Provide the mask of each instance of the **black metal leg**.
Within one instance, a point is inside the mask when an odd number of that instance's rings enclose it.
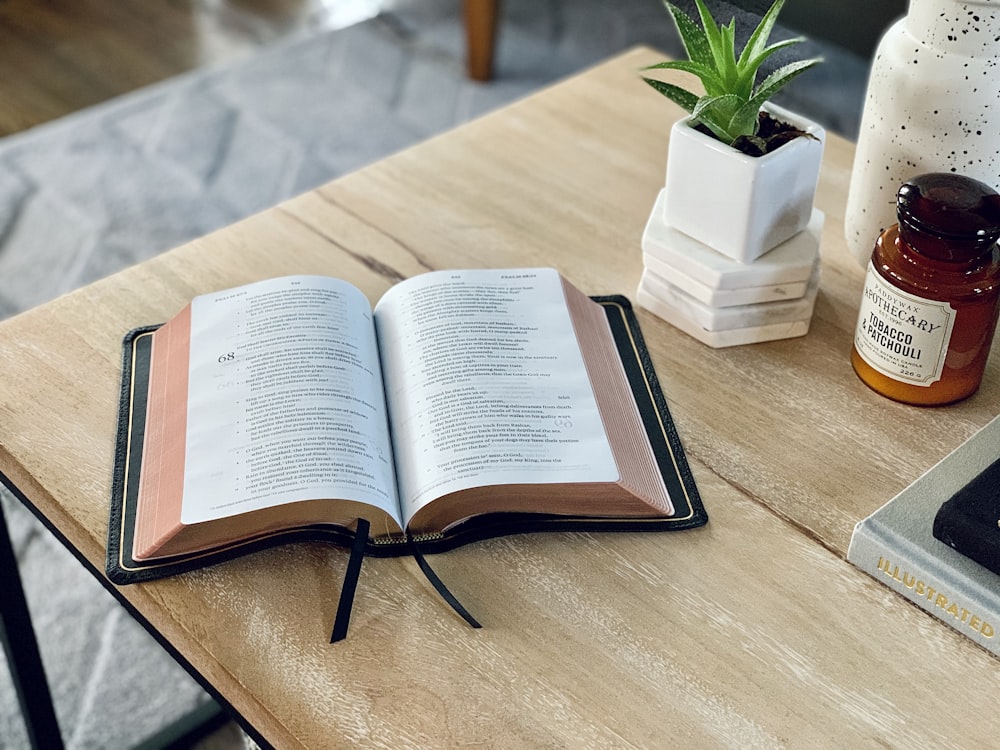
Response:
[[[3,510],[0,505],[0,632],[32,747],[36,750],[60,750],[64,748],[43,668]],[[84,557],[39,513],[25,496],[0,471],[0,484],[36,516],[39,520],[119,602],[214,699],[173,722],[137,745],[134,750],[185,750],[230,720],[237,720],[244,732],[262,748],[271,747],[215,690],[189,663],[142,618],[103,576],[89,565]]]
[[[40,656],[3,510],[0,506],[0,608],[0,633],[31,746],[38,749],[62,749],[63,743]]]

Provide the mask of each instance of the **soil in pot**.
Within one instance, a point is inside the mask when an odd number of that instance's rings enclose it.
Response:
[[[741,136],[732,143],[731,147],[749,156],[757,157],[771,153],[787,143],[799,137],[815,138],[816,137],[782,120],[777,119],[763,109],[758,115],[758,130],[756,135],[750,136]],[[698,125],[696,129],[709,136],[715,138],[714,134],[703,125]]]

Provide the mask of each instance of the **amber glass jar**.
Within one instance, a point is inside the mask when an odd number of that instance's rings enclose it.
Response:
[[[936,173],[918,176],[901,186],[897,198],[897,224],[884,231],[876,242],[867,273],[851,358],[855,371],[868,386],[891,399],[916,405],[942,405],[971,396],[981,383],[996,325],[1000,287],[1000,195],[981,182],[956,174]]]

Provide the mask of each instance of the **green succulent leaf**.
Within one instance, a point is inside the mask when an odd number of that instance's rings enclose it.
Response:
[[[734,119],[744,103],[743,99],[731,94],[719,96],[707,96],[700,99],[692,112],[691,119],[695,124],[702,124],[710,130],[721,140],[729,144],[741,134],[733,128]]]
[[[688,91],[678,86],[654,79],[644,77],[644,80],[651,86],[672,101],[682,107],[686,111],[691,113],[697,104],[699,97],[695,94]]]
[[[750,65],[752,60],[758,57],[763,51],[772,32],[778,16],[786,0],[776,0],[762,18],[760,22],[748,40],[740,56],[739,63],[742,66]],[[759,63],[754,69],[759,67]]]
[[[745,82],[747,94],[749,96],[755,82],[756,76],[760,67],[766,59],[779,50],[806,41],[801,37],[783,40],[763,49],[760,53],[755,56],[750,58],[743,66],[741,70],[745,80],[741,84]]]
[[[691,61],[705,64],[714,67],[714,61],[708,39],[704,31],[685,13],[679,8],[666,0],[664,0],[664,4],[671,15],[685,50]]]
[[[785,65],[771,73],[755,90],[748,104],[758,109],[790,81],[807,70],[822,62],[821,58],[813,58],[813,59],[798,61]]]
[[[722,34],[721,30],[715,21],[707,7],[702,0],[696,0],[697,9],[699,13],[702,31],[709,48],[712,60],[717,68],[721,68],[724,64],[724,60],[719,53],[723,49]]]
[[[708,94],[717,95],[724,92],[725,88],[715,69],[707,65],[687,60],[667,61],[648,66],[642,70],[667,69],[679,70],[693,74],[699,78]]]
[[[731,90],[735,82],[739,77],[739,69],[736,58],[735,47],[735,19],[728,26],[720,27],[720,44],[717,54],[720,73],[726,84],[727,88]]]
[[[752,101],[743,103],[733,114],[729,122],[728,131],[733,136],[730,144],[741,136],[745,136],[752,137],[756,135],[759,122],[758,116],[761,108],[761,104]]]
[[[774,94],[794,78],[820,62],[819,58],[790,63],[773,72],[757,86],[757,75],[762,64],[777,51],[805,40],[799,38],[784,40],[769,45],[768,40],[786,0],[775,0],[752,33],[737,57],[735,18],[725,25],[717,24],[704,0],[694,0],[699,14],[697,21],[668,0],[663,0],[681,38],[689,60],[669,61],[649,66],[643,70],[668,69],[684,71],[699,78],[706,93],[701,97],[678,86],[644,77],[646,82],[689,112],[696,123],[702,124],[721,140],[731,143],[738,138],[756,135],[759,110]]]

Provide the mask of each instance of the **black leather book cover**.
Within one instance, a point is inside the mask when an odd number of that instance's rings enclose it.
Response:
[[[1000,460],[997,460],[942,504],[935,517],[933,527],[933,536],[962,554],[1000,575]]]
[[[544,531],[657,531],[690,529],[707,524],[708,518],[632,308],[625,296],[594,297],[604,309],[653,451],[676,511],[670,518],[640,519],[598,518],[540,514],[497,513],[474,517],[443,534],[418,537],[415,541],[423,553],[441,552],[478,540],[511,534]],[[168,576],[234,558],[264,547],[305,540],[326,541],[349,547],[354,535],[345,528],[320,525],[267,533],[221,548],[199,554],[139,562],[132,557],[132,539],[142,451],[152,332],[157,325],[130,330],[123,342],[122,379],[109,523],[106,574],[114,583],[127,584]],[[412,554],[412,549],[406,538],[383,539],[369,538],[366,554],[389,556]]]

